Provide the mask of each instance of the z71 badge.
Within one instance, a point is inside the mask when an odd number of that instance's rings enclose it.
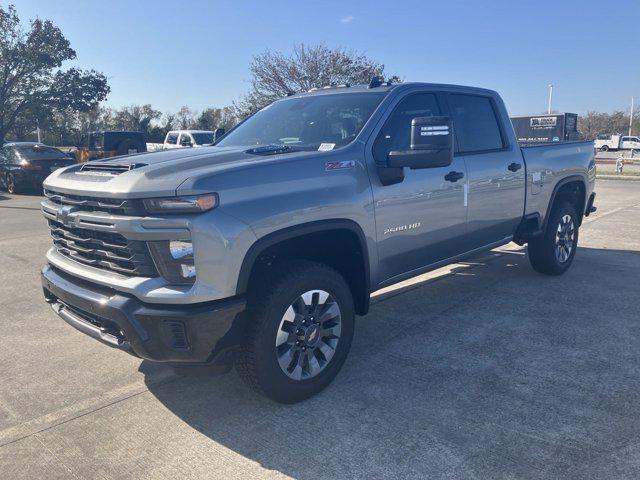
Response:
[[[351,160],[345,161],[330,161],[325,163],[325,171],[329,171],[345,169],[351,169],[355,167],[355,161]]]

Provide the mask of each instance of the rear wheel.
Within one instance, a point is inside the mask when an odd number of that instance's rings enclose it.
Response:
[[[16,180],[13,174],[9,173],[8,173],[5,178],[5,183],[7,191],[11,194],[15,194],[20,193],[21,189]]]
[[[579,231],[577,214],[574,206],[569,201],[560,201],[552,210],[546,230],[541,237],[531,240],[528,245],[528,254],[531,265],[538,272],[550,275],[559,275],[564,273],[570,266],[576,253]]]
[[[354,322],[354,308],[350,289],[341,275],[330,267],[313,262],[297,260],[284,263],[255,283],[256,292],[252,293],[247,305],[248,327],[247,340],[240,350],[236,366],[241,377],[251,386],[273,400],[284,403],[295,403],[310,397],[324,389],[338,373],[345,360],[351,345]]]

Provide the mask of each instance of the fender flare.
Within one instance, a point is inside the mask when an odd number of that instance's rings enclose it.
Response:
[[[253,243],[246,253],[241,266],[236,287],[236,294],[241,295],[246,293],[252,269],[259,257],[266,249],[283,241],[318,232],[333,230],[348,230],[356,234],[362,251],[364,275],[364,289],[366,296],[364,300],[364,311],[368,310],[370,290],[370,275],[369,254],[365,235],[361,227],[355,221],[346,219],[330,219],[310,222],[284,228],[268,234],[260,238]]]
[[[557,182],[551,195],[550,199],[544,218],[542,228],[542,232],[546,231],[546,229],[551,210],[555,202],[558,191],[565,185],[569,183],[575,182],[579,182],[583,184],[584,192],[585,196],[583,204],[586,208],[587,200],[586,196],[587,194],[587,182],[583,175],[577,174],[563,178]],[[580,224],[584,215],[584,211],[578,212],[580,216]]]

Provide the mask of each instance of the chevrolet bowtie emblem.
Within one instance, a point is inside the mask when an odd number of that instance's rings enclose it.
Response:
[[[57,211],[56,216],[56,220],[66,226],[68,223],[70,214],[78,210],[78,208],[74,206],[64,206],[59,210]]]

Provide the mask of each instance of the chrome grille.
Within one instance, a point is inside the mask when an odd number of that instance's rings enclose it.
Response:
[[[80,207],[82,211],[99,212],[103,212],[118,215],[130,215],[135,216],[144,214],[144,207],[141,200],[100,198],[65,194],[45,189],[44,194],[52,203],[62,206],[68,205]]]
[[[130,240],[119,234],[72,227],[68,227],[57,221],[48,219],[51,234],[55,248],[59,253],[80,263],[130,276],[156,277],[158,274],[148,249],[146,242]]]

